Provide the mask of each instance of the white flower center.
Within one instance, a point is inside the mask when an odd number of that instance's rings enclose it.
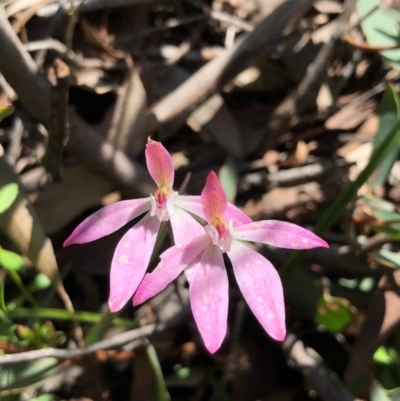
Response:
[[[163,203],[158,202],[154,195],[150,194],[151,208],[150,212],[151,216],[157,216],[160,221],[168,221],[170,217],[175,211],[174,206],[175,202],[179,195],[175,190],[168,198],[166,202],[161,202]]]
[[[228,224],[228,232],[223,236],[221,236],[218,232],[216,228],[211,225],[206,225],[204,228],[205,232],[211,237],[212,241],[213,244],[217,246],[224,252],[229,252],[231,248],[232,242],[234,240],[233,229],[233,224],[231,219]]]

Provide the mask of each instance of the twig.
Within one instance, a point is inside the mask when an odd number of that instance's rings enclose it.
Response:
[[[96,58],[85,58],[81,55],[67,49],[67,46],[63,43],[53,38],[48,38],[46,39],[29,42],[23,45],[26,51],[31,52],[42,50],[52,50],[58,53],[58,55],[69,62],[69,63],[78,67],[87,68],[99,68],[108,70],[115,69],[126,69],[126,63],[120,60],[103,60]]]
[[[60,359],[69,359],[88,355],[100,350],[118,348],[129,343],[127,347],[131,350],[139,347],[143,343],[143,338],[162,331],[179,323],[186,314],[189,305],[185,305],[179,313],[171,318],[163,322],[154,323],[116,335],[110,338],[99,341],[91,345],[77,349],[67,349],[47,348],[24,352],[16,354],[11,354],[0,356],[0,365],[31,361],[47,357],[52,357]]]
[[[342,382],[334,371],[333,371],[324,363],[322,359],[314,350],[307,347],[293,334],[288,334],[283,344],[283,348],[287,355],[291,366],[299,370],[313,385],[320,398],[324,401],[355,401],[354,397]]]
[[[140,196],[146,196],[154,190],[154,185],[145,169],[138,163],[129,159],[124,153],[101,139],[95,129],[70,110],[69,114],[70,126],[70,139],[67,147],[73,151],[94,170],[102,174],[124,191],[126,195]],[[13,31],[6,17],[0,12],[0,71],[17,93],[20,100],[31,114],[48,127],[49,123],[50,85],[44,78],[37,73],[36,65],[23,46]]]
[[[10,165],[14,165],[20,153],[21,141],[23,135],[24,129],[23,121],[19,115],[15,115],[13,120],[13,124],[10,131],[10,143],[7,149],[6,158]]]
[[[343,160],[333,161],[328,161],[330,160],[319,163],[315,163],[299,167],[296,167],[267,174],[264,179],[259,173],[250,173],[245,175],[245,180],[256,185],[265,185],[269,183],[274,184],[287,184],[302,181],[309,181],[330,171],[342,167],[347,167],[351,165]]]
[[[254,24],[251,23],[233,15],[228,14],[228,13],[216,10],[210,10],[209,15],[210,13],[210,17],[219,21],[224,22],[247,32],[251,32],[255,28]]]
[[[344,7],[344,11],[338,19],[337,25],[331,39],[322,47],[314,61],[311,63],[305,76],[295,91],[285,98],[272,114],[265,130],[269,134],[265,136],[265,140],[260,149],[260,153],[265,153],[273,144],[278,136],[286,130],[290,125],[293,118],[307,107],[310,99],[314,99],[319,88],[321,80],[325,73],[328,64],[342,36],[346,30],[347,23],[355,8],[356,4],[356,0],[346,0]]]
[[[288,0],[278,7],[260,24],[242,40],[238,41],[231,49],[218,56],[201,68],[176,89],[152,107],[150,111],[153,120],[154,126],[162,130],[161,135],[164,138],[183,124],[190,113],[212,95],[218,91],[235,76],[248,66],[252,59],[259,56],[261,51],[264,55],[272,51],[286,34],[288,26],[300,17],[312,4],[313,0]]]
[[[48,76],[50,82],[52,86],[51,95],[51,114],[49,132],[49,137],[46,152],[43,159],[43,164],[50,173],[55,182],[61,181],[61,159],[64,148],[68,140],[69,134],[68,109],[69,87],[69,67],[60,59],[56,59],[53,64]]]

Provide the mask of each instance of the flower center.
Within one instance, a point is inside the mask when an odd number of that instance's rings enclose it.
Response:
[[[150,212],[151,216],[157,216],[160,221],[168,221],[170,217],[174,212],[174,203],[178,196],[178,192],[176,192],[169,188],[168,189],[165,185],[161,186],[155,191],[154,195],[150,194],[151,206],[151,210]]]
[[[214,245],[218,246],[223,252],[229,252],[231,247],[233,238],[232,233],[233,225],[231,220],[228,225],[222,218],[218,217],[214,219],[213,225],[208,225],[204,227],[205,232],[210,235],[211,238]]]

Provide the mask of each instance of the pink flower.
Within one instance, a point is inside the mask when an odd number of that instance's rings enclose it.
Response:
[[[228,278],[223,259],[223,253],[226,252],[231,262],[238,285],[251,310],[269,335],[276,340],[283,340],[286,334],[285,323],[285,313],[282,284],[279,275],[271,263],[258,253],[241,242],[252,241],[292,249],[308,249],[316,247],[328,247],[327,243],[311,232],[292,223],[270,220],[257,222],[245,221],[237,212],[233,219],[228,212],[226,195],[214,172],[210,172],[204,189],[201,195],[201,201],[205,218],[209,224],[204,227],[204,232],[186,244],[179,244],[165,251],[161,256],[161,261],[152,273],[146,274],[134,297],[134,304],[138,305],[161,291],[184,270],[189,280],[189,291],[192,311],[200,333],[209,352],[213,353],[218,350],[226,334],[228,307]]]
[[[116,248],[111,265],[109,307],[112,312],[119,311],[132,296],[145,274],[154,246],[161,223],[170,220],[176,244],[186,242],[194,236],[202,233],[202,228],[187,211],[202,215],[200,197],[189,197],[181,196],[173,190],[174,170],[171,157],[161,143],[149,139],[146,148],[146,158],[148,170],[158,187],[155,192],[147,198],[121,201],[104,207],[84,220],[72,233],[64,243],[65,246],[93,241],[114,232],[135,218],[145,213],[144,217],[123,236]]]

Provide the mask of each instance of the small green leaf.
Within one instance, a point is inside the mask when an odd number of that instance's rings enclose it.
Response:
[[[371,387],[370,396],[370,400],[373,401],[391,401],[391,399],[386,391],[379,382],[374,382]]]
[[[60,362],[55,358],[43,358],[36,361],[30,362],[24,362],[4,365],[0,365],[0,391],[24,388],[28,386],[31,386],[41,382],[54,375],[59,369],[58,367]]]
[[[381,250],[374,252],[369,255],[373,257],[373,258],[383,265],[386,266],[393,268],[400,268],[400,255],[399,253],[390,251],[385,249],[381,249]]]
[[[14,106],[10,105],[12,106],[0,106],[0,122],[7,117],[13,113],[15,109]]]
[[[399,106],[397,97],[392,94],[390,89],[386,89],[382,98],[379,109],[379,127],[374,139],[372,156],[379,147],[387,138],[393,130],[398,129],[399,119],[398,112]],[[397,158],[399,153],[399,146],[393,146],[391,150],[382,161],[376,172],[374,173],[373,180],[373,186],[384,185]]]
[[[22,257],[16,253],[0,248],[0,266],[9,271],[18,271],[22,270],[25,266],[25,263]]]
[[[51,286],[51,282],[49,278],[45,275],[42,273],[38,273],[30,284],[27,290],[31,293],[49,288]]]
[[[56,396],[52,394],[43,394],[39,396],[32,399],[30,400],[33,401],[53,401],[57,400]]]
[[[367,15],[373,8],[377,7],[377,9],[370,15],[365,18],[362,18],[361,27],[370,45],[373,46],[389,47],[398,45],[398,39],[400,36],[400,28],[399,24],[400,20],[400,11],[393,7],[386,7],[380,6],[380,0],[358,0],[357,5],[357,10],[361,17]],[[395,49],[393,50],[385,50],[380,52],[381,55],[393,68],[400,69],[400,49]]]
[[[155,377],[157,384],[157,401],[170,401],[170,396],[168,391],[166,385],[164,378],[159,361],[157,353],[153,345],[149,344],[146,349],[147,355]]]
[[[230,156],[226,162],[221,168],[218,175],[219,176],[219,180],[225,191],[227,196],[228,201],[233,203],[236,197],[238,186],[238,177],[236,167],[233,160]]]
[[[378,363],[388,365],[395,363],[397,360],[397,354],[395,350],[382,346],[377,349],[375,353],[374,352],[373,360]]]
[[[337,297],[333,297],[326,293],[325,292],[323,296],[320,300],[317,309],[317,314],[315,320],[317,324],[321,324],[328,330],[334,332],[339,332],[343,330],[351,323],[353,316],[351,309],[351,305],[347,299]]]
[[[15,183],[10,183],[0,188],[0,213],[2,213],[8,209],[12,204],[15,200],[18,194],[18,185]]]

